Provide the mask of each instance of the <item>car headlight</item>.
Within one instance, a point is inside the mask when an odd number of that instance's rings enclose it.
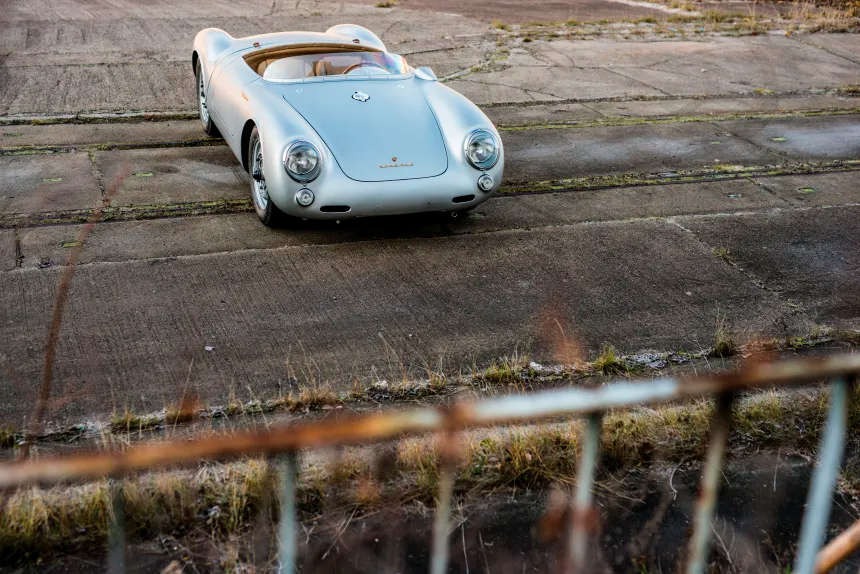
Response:
[[[499,145],[495,136],[487,130],[483,129],[479,129],[472,132],[467,138],[465,144],[465,155],[470,164],[477,169],[482,170],[486,170],[491,168],[497,163],[500,153]]]
[[[296,141],[288,147],[284,154],[283,162],[286,171],[291,178],[300,183],[307,183],[313,181],[319,174],[321,167],[320,154],[317,148],[311,143],[307,141]]]

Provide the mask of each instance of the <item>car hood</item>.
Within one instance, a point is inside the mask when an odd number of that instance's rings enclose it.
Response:
[[[304,82],[284,87],[283,97],[298,113],[302,115],[328,146],[345,175],[354,180],[370,182],[435,177],[447,170],[447,154],[438,123],[427,101],[410,80],[368,80],[342,81]]]

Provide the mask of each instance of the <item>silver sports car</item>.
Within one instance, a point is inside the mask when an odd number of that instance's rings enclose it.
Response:
[[[264,224],[275,225],[287,215],[305,219],[329,219],[435,211],[456,215],[483,202],[500,188],[504,162],[501,138],[490,120],[469,100],[438,82],[430,68],[412,69],[401,56],[389,53],[380,38],[361,26],[345,24],[332,27],[324,33],[300,32],[275,33],[236,39],[220,29],[204,29],[195,36],[191,63],[195,72],[200,119],[207,134],[221,134],[251,177],[252,198],[257,214]]]

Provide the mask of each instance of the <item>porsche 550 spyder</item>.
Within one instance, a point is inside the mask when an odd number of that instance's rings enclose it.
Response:
[[[276,225],[291,216],[306,219],[331,219],[437,211],[457,215],[487,200],[501,185],[504,161],[501,138],[490,120],[467,98],[440,83],[430,68],[411,68],[401,56],[389,52],[378,36],[358,25],[340,24],[323,33],[297,32],[266,34],[236,39],[220,29],[203,29],[194,40],[192,57],[200,119],[207,134],[222,136],[250,176],[255,212],[265,225]]]

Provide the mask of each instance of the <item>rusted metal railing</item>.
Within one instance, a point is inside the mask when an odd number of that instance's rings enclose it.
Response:
[[[143,470],[253,454],[278,455],[280,472],[279,572],[295,573],[298,524],[296,504],[297,452],[304,449],[386,440],[417,433],[440,432],[448,445],[454,444],[457,432],[466,428],[537,421],[562,415],[586,416],[575,494],[571,505],[565,572],[587,572],[591,525],[595,519],[592,498],[593,479],[598,462],[603,413],[609,410],[707,396],[717,397],[687,559],[687,574],[701,574],[707,566],[720,476],[731,424],[733,399],[739,391],[770,386],[830,381],[830,400],[818,458],[808,496],[793,574],[825,573],[860,546],[860,521],[821,550],[829,519],[832,496],[844,448],[850,401],[860,369],[860,355],[846,355],[800,361],[752,365],[730,374],[685,380],[668,378],[640,382],[616,381],[594,388],[570,388],[457,404],[447,409],[428,408],[357,417],[235,433],[230,436],[142,445],[124,452],[89,454],[0,464],[0,489],[109,477],[118,478]],[[432,546],[431,574],[447,573],[450,523],[457,457],[453,447],[443,449]],[[121,573],[124,568],[124,513],[120,488],[113,486],[108,570]]]

